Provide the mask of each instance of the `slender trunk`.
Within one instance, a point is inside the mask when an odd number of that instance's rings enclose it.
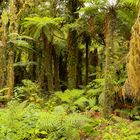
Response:
[[[2,89],[3,88],[5,79],[4,74],[4,66],[3,61],[4,63],[3,56],[4,52],[3,54],[3,49],[4,48],[0,47],[0,89]]]
[[[7,73],[7,84],[8,88],[7,95],[9,98],[12,96],[14,87],[14,47],[13,49],[14,45],[12,44],[11,43],[10,48],[8,51],[8,58]],[[16,19],[17,19],[16,12],[16,5],[15,7],[16,1],[14,0],[10,0],[10,21],[9,32],[10,34],[15,33],[17,32],[17,28]],[[12,35],[11,38],[12,41],[14,39]]]
[[[68,84],[67,83],[69,82],[67,81],[68,79],[67,63],[67,56],[62,56],[62,54],[60,54],[59,61],[59,70],[60,84],[62,91],[66,90],[68,88],[67,86]]]
[[[3,87],[5,83],[5,74],[6,60],[6,53],[7,41],[6,26],[8,22],[8,18],[6,12],[4,11],[1,17],[2,21],[2,28],[1,26],[2,32],[2,46],[0,46],[0,89],[3,88]]]
[[[8,69],[7,74],[7,82],[8,88],[7,95],[9,99],[11,97],[13,93],[14,83],[14,65],[13,67],[14,59],[14,55],[13,51],[9,51],[8,56],[8,60],[7,71]]]
[[[16,86],[21,84],[21,81],[24,79],[26,79],[25,66],[16,66],[14,69],[15,74],[14,77],[14,82]],[[18,52],[16,52],[16,57],[15,62],[21,62],[21,56],[22,52],[20,51]]]
[[[75,30],[71,30],[70,28],[68,35],[68,85],[69,89],[73,89],[76,88],[76,82],[77,76],[76,78],[77,70],[77,41],[76,36],[77,38],[77,31]]]
[[[77,50],[78,46],[77,37],[77,31],[75,29],[71,28],[69,28],[67,42],[68,40],[68,87],[69,89],[73,89],[76,88],[76,82],[77,76],[76,78],[77,72]],[[78,13],[76,13],[78,6],[78,0],[68,0],[67,4],[68,12],[69,10],[69,15],[71,18],[70,23],[72,23],[79,17]]]
[[[45,52],[46,66],[46,74],[47,78],[48,92],[51,93],[54,91],[53,79],[52,66],[52,48],[49,42],[48,41],[48,40],[44,33],[43,34],[43,39],[45,50],[44,48]]]
[[[38,56],[37,63],[37,68],[36,72],[37,78],[36,77],[38,84],[39,84],[41,88],[45,90],[45,85],[44,84],[45,80],[44,82],[45,72],[45,67],[46,63],[45,54],[45,49],[43,49]]]
[[[106,44],[105,51],[105,69],[104,73],[105,77],[104,98],[103,109],[103,113],[104,117],[108,117],[107,118],[111,115],[112,112],[113,102],[114,104],[113,99],[113,86],[112,81],[114,73],[112,72],[114,71],[113,68],[113,61],[111,59],[113,54],[114,42],[115,25],[115,22],[116,18],[115,20],[116,15],[114,10],[112,6],[109,10],[109,13],[107,14],[105,28],[105,40]]]
[[[78,58],[77,71],[77,87],[83,86],[82,85],[82,58],[83,54],[81,50],[79,48],[78,53]]]
[[[86,40],[86,72],[85,83],[87,86],[88,82],[88,78],[89,76],[88,77],[89,67],[89,48],[88,50],[89,46],[89,42],[90,41]]]
[[[53,51],[52,55],[53,53],[54,65],[54,86],[56,87],[54,87],[56,91],[60,90],[60,84],[59,71],[59,56],[57,54],[54,46],[52,46],[52,53]]]
[[[98,51],[96,47],[93,52],[90,52],[89,57],[90,62],[89,62],[92,67],[93,65],[92,73],[94,73],[94,75],[93,75],[91,80],[93,80],[97,78],[96,69],[96,68],[98,65]]]
[[[28,79],[32,80],[30,81],[35,81],[36,77],[36,65],[32,63],[29,67],[29,70],[27,71],[28,75]],[[36,52],[31,51],[29,51],[25,53],[28,53],[28,57],[29,61],[34,62],[38,61],[37,60],[37,56]],[[35,47],[36,44],[35,43],[31,45],[35,46],[33,48],[35,51],[36,49],[36,45]]]

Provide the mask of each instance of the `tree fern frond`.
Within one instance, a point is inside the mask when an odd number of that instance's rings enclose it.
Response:
[[[35,38],[36,38],[36,39],[40,37],[41,33],[44,32],[46,36],[47,36],[50,41],[51,37],[53,31],[57,31],[58,32],[57,26],[62,20],[62,18],[56,18],[42,17],[43,18],[39,17],[28,17],[24,19],[23,26],[28,29],[30,30],[28,31],[30,34],[31,35]]]
[[[35,30],[33,36],[33,38],[38,39],[40,37],[42,30],[42,24],[37,24],[35,29],[33,30]]]

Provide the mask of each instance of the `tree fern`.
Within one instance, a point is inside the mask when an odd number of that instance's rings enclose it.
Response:
[[[28,17],[24,19],[23,25],[25,28],[29,28],[26,31],[29,35],[34,37],[35,39],[39,38],[42,32],[43,29],[43,31],[49,40],[50,38],[51,40],[51,34],[53,34],[55,30],[55,32],[57,32],[61,33],[62,32],[58,29],[57,25],[58,27],[59,23],[64,19],[60,18],[56,18],[42,17]]]

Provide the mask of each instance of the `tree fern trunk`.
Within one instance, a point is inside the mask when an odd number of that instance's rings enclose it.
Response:
[[[56,91],[60,90],[60,84],[59,71],[59,56],[57,54],[54,46],[52,46],[52,51],[54,63],[54,87]]]
[[[63,56],[60,52],[59,63],[59,70],[60,84],[62,91],[66,90],[68,87],[67,88],[68,83],[67,85],[68,81],[68,77],[67,64],[67,55]]]
[[[51,93],[54,91],[53,79],[52,64],[52,48],[49,42],[48,41],[48,40],[44,33],[43,32],[43,37],[44,45],[45,49],[44,47],[45,54],[46,68],[47,83],[48,87],[48,92]]]
[[[93,77],[92,75],[92,80],[95,80],[97,77],[96,71],[97,73],[96,69],[98,65],[98,51],[96,47],[94,50],[94,51],[89,54],[90,64],[91,65],[93,66],[92,73],[94,73]]]
[[[39,53],[37,61],[37,67],[36,72],[37,78],[36,76],[37,81],[41,88],[45,90],[45,85],[44,84],[45,80],[44,82],[45,72],[45,64],[46,66],[45,57],[45,49],[44,49]]]
[[[14,87],[14,47],[13,49],[14,45],[12,44],[10,44],[10,49],[8,51],[8,58],[7,73],[7,85],[9,89],[8,88],[7,94],[9,98],[12,96]],[[16,1],[14,0],[10,0],[10,21],[9,32],[10,34],[15,33],[17,32],[17,28],[16,19],[17,19],[16,12],[16,5],[15,7]],[[12,35],[10,39],[12,40],[14,39]]]
[[[71,28],[70,28],[68,32],[68,39],[67,37],[68,45],[68,87],[69,89],[73,89],[76,88],[76,84],[77,76],[76,77],[77,71],[77,46],[78,48],[77,41],[77,31],[75,29]],[[67,4],[67,6],[69,13],[70,18],[71,16],[70,23],[72,23],[78,18],[78,14],[76,13],[78,6],[78,0],[69,0]]]
[[[76,30],[71,30],[70,28],[68,35],[68,85],[69,89],[73,89],[76,88],[76,83],[77,75],[76,77],[77,71],[77,45],[76,41],[77,43],[76,36]]]
[[[8,88],[7,95],[9,98],[13,95],[14,81],[14,65],[13,67],[14,59],[14,55],[13,51],[9,51],[8,56],[8,60],[7,71],[8,69],[7,74],[7,82]]]
[[[104,35],[105,33],[105,44],[106,42],[105,51],[105,68],[104,72],[105,78],[104,96],[103,107],[103,113],[104,117],[107,117],[111,115],[112,112],[113,102],[114,104],[113,99],[113,74],[114,76],[113,67],[113,62],[112,57],[114,45],[114,40],[115,26],[115,22],[116,18],[115,20],[116,15],[115,11],[112,6],[111,8],[110,6],[109,12],[106,17],[105,26]]]
[[[81,50],[79,48],[78,53],[78,57],[77,70],[77,87],[81,86],[82,84],[82,58],[83,54]]]
[[[86,42],[86,49],[85,47],[86,51],[86,70],[85,75],[86,73],[85,79],[85,83],[87,86],[89,79],[88,81],[89,74],[88,76],[89,70],[89,39],[87,37]]]

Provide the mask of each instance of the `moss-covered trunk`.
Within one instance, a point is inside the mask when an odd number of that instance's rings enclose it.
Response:
[[[8,54],[8,58],[7,73],[7,85],[8,89],[7,94],[9,98],[12,96],[14,87],[14,46],[11,42],[10,47],[7,53]],[[16,11],[17,13],[16,5],[15,7],[16,2],[15,0],[11,0],[9,1],[10,5],[9,3],[10,9],[10,18],[9,33],[11,34],[16,33],[17,31],[17,24],[16,22],[17,18]],[[14,40],[14,36],[12,35],[11,35],[10,39],[13,40]]]
[[[104,117],[108,117],[110,116],[112,112],[113,102],[113,80],[112,82],[114,73],[113,70],[113,62],[112,58],[114,45],[114,39],[115,27],[116,15],[115,11],[113,7],[110,7],[109,11],[106,17],[105,24],[104,33],[105,37],[105,41],[106,45],[105,48],[105,68],[104,72],[105,78],[104,97],[103,104],[103,113]]]
[[[2,30],[2,39],[1,37],[2,42],[2,46],[0,46],[0,89],[4,87],[6,80],[5,82],[6,78],[5,80],[5,75],[6,67],[5,69],[6,65],[6,54],[7,40],[7,32],[6,34],[7,30],[7,27],[6,26],[8,22],[8,17],[6,12],[4,10],[3,13],[1,17],[2,21],[1,32]]]
[[[8,54],[8,58],[7,73],[7,82],[8,88],[7,95],[9,99],[13,94],[14,84],[14,64],[13,66],[14,62],[14,53],[11,49],[11,52],[10,50]]]
[[[78,48],[77,41],[77,31],[71,27],[70,29],[69,27],[67,42],[68,40],[68,88],[71,89],[76,88],[76,84],[77,76],[76,78],[77,70],[77,46]],[[76,22],[74,21],[78,18],[78,14],[76,13],[78,6],[78,0],[69,0],[67,4],[68,9],[70,18],[70,23]]]

